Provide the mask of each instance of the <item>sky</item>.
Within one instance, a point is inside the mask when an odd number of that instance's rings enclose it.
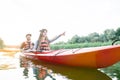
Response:
[[[0,0],[0,38],[1,38],[4,40],[5,44],[12,45],[16,45],[20,44],[25,40],[25,36],[27,33],[31,33],[32,35],[32,40],[35,41],[36,41],[39,35],[39,30],[46,28],[48,31],[48,35],[49,39],[51,39],[55,36],[60,34],[64,32],[67,34],[54,42],[61,41],[67,41],[67,40],[72,38],[76,34],[80,36],[88,35],[90,33],[96,32],[101,33],[106,29],[118,29],[116,28],[120,27],[120,4],[119,6],[120,0]]]

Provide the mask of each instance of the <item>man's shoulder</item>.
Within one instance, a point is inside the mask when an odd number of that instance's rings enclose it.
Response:
[[[22,44],[25,44],[26,42],[27,41],[23,41]]]
[[[20,44],[24,45],[26,44],[26,41],[25,41]]]

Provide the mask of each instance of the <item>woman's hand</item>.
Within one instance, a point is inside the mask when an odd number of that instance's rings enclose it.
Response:
[[[61,36],[65,36],[65,32],[64,31],[61,35]]]

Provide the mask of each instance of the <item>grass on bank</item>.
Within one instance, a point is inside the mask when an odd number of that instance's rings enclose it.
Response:
[[[91,43],[93,42],[89,43],[82,43],[70,44],[64,43],[66,44],[51,44],[51,49],[55,50],[60,49],[69,49],[78,48],[91,47],[104,46],[108,45],[112,45],[112,42],[110,41],[108,42],[95,42]]]

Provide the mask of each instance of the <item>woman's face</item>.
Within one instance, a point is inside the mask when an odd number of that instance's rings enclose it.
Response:
[[[46,35],[47,37],[47,31],[43,31],[42,35],[45,37]]]

